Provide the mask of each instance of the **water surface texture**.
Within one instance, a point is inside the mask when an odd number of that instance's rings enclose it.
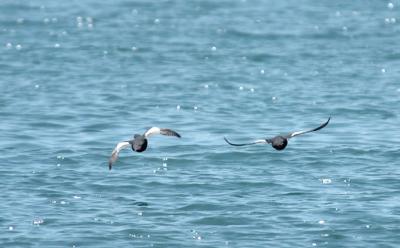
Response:
[[[399,126],[400,104],[400,1],[310,1],[235,0],[151,1],[99,1],[1,0],[0,5],[0,187],[0,247],[364,247],[397,247],[400,242],[400,133]],[[150,126],[170,127],[180,133],[183,139],[159,136],[151,138],[148,150],[140,154],[125,149],[111,172],[107,161],[116,143],[143,132]],[[316,127],[330,117],[332,123],[318,132],[294,138],[284,151],[275,151],[271,146],[261,145],[240,148],[227,145],[222,137],[241,142]]]

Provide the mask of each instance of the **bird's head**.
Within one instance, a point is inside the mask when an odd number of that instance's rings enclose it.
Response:
[[[146,150],[148,143],[147,139],[142,136],[140,137],[135,137],[135,138],[131,144],[132,150],[136,151],[137,152],[142,152]]]
[[[286,138],[282,136],[275,136],[277,137],[273,138],[271,144],[272,142],[272,147],[276,149],[277,150],[282,150],[287,146],[288,142],[287,138]]]

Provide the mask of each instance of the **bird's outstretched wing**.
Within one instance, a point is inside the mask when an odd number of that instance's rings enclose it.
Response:
[[[112,168],[112,165],[118,158],[119,153],[121,150],[130,146],[130,143],[127,141],[122,141],[124,142],[119,142],[114,149],[111,156],[109,160],[109,170],[113,169]]]
[[[146,138],[152,135],[159,134],[169,136],[175,136],[179,138],[182,137],[178,133],[170,129],[154,127],[153,127],[149,129],[144,133],[144,135]]]
[[[243,146],[257,144],[261,144],[270,143],[269,140],[265,139],[255,140],[255,141],[250,143],[246,143],[238,144],[232,143],[225,137],[224,136],[224,140],[229,144],[233,146]]]
[[[301,131],[293,132],[285,136],[285,138],[289,139],[290,138],[300,135],[311,132],[317,131],[323,128],[328,125],[329,122],[331,118],[330,116],[327,121],[318,127],[310,130],[305,131]]]

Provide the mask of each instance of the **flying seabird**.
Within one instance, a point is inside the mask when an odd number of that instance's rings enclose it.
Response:
[[[132,140],[124,141],[118,143],[114,149],[111,156],[109,160],[109,167],[110,171],[112,169],[112,165],[118,158],[119,152],[123,149],[128,147],[131,146],[132,150],[138,152],[142,152],[146,150],[148,142],[146,139],[152,135],[159,134],[169,136],[175,136],[179,138],[181,137],[178,133],[170,129],[154,127],[153,127],[149,129],[142,135],[138,134],[135,134]]]
[[[288,143],[288,139],[292,138],[296,136],[311,132],[317,131],[327,126],[330,120],[330,116],[327,121],[318,127],[310,130],[293,132],[285,135],[279,135],[272,138],[263,139],[255,140],[254,142],[248,143],[238,144],[232,143],[225,138],[224,136],[224,140],[229,144],[233,146],[243,146],[257,144],[271,144],[274,149],[278,150],[282,150],[286,147]]]

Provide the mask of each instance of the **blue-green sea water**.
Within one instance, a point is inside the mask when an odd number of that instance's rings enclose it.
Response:
[[[357,0],[319,1],[225,0],[161,1],[127,0],[103,1],[0,0],[0,211],[0,247],[368,247],[397,247],[400,243],[400,14],[400,1]],[[151,126],[172,128],[182,135],[182,139],[159,136],[150,137],[148,149],[143,154],[124,149],[112,170],[108,171],[108,159],[117,142],[129,139],[136,133],[142,133]],[[317,127],[330,116],[331,123],[320,131],[291,139],[286,150],[276,151],[269,144],[234,148],[223,141],[224,135],[236,142],[246,142],[283,133]]]

